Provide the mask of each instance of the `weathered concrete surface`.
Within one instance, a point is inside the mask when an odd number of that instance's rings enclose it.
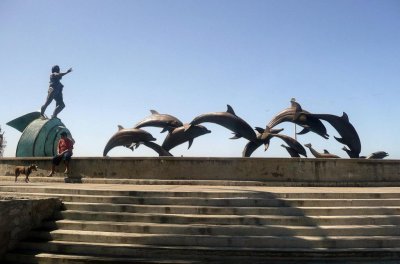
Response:
[[[272,183],[294,183],[298,182],[309,183],[313,185],[328,183],[335,186],[358,186],[378,184],[383,187],[385,182],[392,186],[400,186],[400,160],[334,159],[313,159],[291,158],[179,158],[175,157],[139,158],[124,158],[92,157],[88,158],[74,157],[71,163],[71,173],[68,177],[77,179],[84,178],[129,179],[190,180],[206,180],[255,181]],[[39,176],[45,176],[49,171],[51,164],[50,158],[9,158],[0,160],[0,175],[12,176],[16,165],[35,163],[39,166],[39,170],[33,174]],[[62,163],[58,171],[64,171]]]
[[[11,249],[15,246],[17,242],[26,237],[29,231],[33,228],[38,227],[43,220],[53,215],[61,206],[61,200],[54,198],[16,198],[6,197],[4,195],[0,197],[0,260],[6,251]]]

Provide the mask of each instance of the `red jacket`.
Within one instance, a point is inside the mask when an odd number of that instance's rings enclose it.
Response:
[[[63,152],[66,150],[70,151],[72,154],[73,144],[74,144],[72,140],[68,138],[61,138],[58,143],[58,153],[62,153]]]

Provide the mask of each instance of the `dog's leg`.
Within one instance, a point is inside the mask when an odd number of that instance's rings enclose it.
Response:
[[[19,175],[19,170],[16,170],[15,173],[15,182],[17,182],[17,178]]]

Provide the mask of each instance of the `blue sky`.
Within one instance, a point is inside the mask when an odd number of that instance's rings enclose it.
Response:
[[[361,137],[363,156],[379,150],[387,151],[394,160],[400,158],[399,121],[400,107],[398,103],[400,77],[400,1],[381,0],[311,1],[200,0],[126,1],[121,0],[99,1],[1,0],[0,5],[0,84],[1,88],[0,123],[7,141],[5,157],[14,157],[17,144],[22,133],[6,125],[8,121],[40,108],[46,98],[51,67],[57,63],[63,72],[72,66],[75,71],[63,78],[65,107],[59,116],[76,139],[75,156],[100,156],[108,140],[117,130],[117,124],[129,128],[150,114],[150,109],[175,116],[184,122],[189,122],[198,115],[210,112],[226,111],[226,105],[230,104],[238,115],[252,126],[264,127],[279,112],[288,106],[292,96],[310,113],[341,115],[345,111]],[[189,150],[185,144],[170,150],[176,156],[215,156],[240,157],[246,143],[245,139],[231,140],[231,131],[214,124],[203,123],[213,133],[197,138]],[[326,149],[342,157],[347,157],[339,143],[332,138],[339,134],[325,122],[330,139],[326,140],[315,134],[297,136],[298,141],[303,144],[310,143],[318,150]],[[257,157],[289,157],[278,139],[274,139],[266,153],[261,147],[253,154]],[[119,146],[109,152],[109,156],[157,156],[152,150],[142,146],[132,152]],[[146,128],[161,145],[166,135],[156,128]],[[294,125],[285,123],[278,127],[284,128],[283,134],[294,136]],[[53,102],[45,112],[50,116],[54,108]]]

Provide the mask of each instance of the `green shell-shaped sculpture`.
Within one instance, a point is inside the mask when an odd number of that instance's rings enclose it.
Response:
[[[22,134],[17,146],[16,157],[48,157],[56,155],[58,142],[61,136],[60,134],[65,131],[70,136],[71,136],[70,132],[58,118],[46,119],[41,118],[40,112],[33,112],[22,116],[7,123],[10,126],[22,132]]]

